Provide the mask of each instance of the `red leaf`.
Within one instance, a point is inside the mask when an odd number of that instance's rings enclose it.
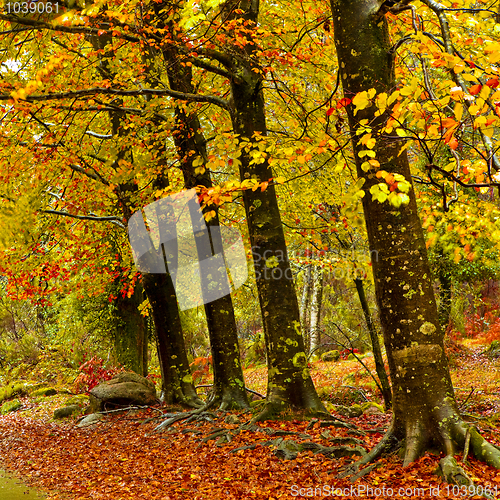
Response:
[[[471,95],[475,95],[479,94],[482,88],[482,85],[480,84],[479,84],[472,86],[469,90],[469,92]]]
[[[326,115],[329,116],[330,116],[334,113],[335,109],[334,108],[330,108],[326,111]]]
[[[352,103],[351,99],[347,98],[342,98],[337,104],[337,109],[339,109],[343,107],[345,107],[350,104]]]

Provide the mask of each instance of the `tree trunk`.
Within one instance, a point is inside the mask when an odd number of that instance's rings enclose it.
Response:
[[[249,404],[242,371],[237,328],[231,295],[228,294],[204,305],[210,341],[213,364],[214,382],[210,400],[222,409],[235,408],[248,408]],[[186,188],[190,189],[198,186],[213,187],[209,170],[196,175],[193,161],[198,155],[207,161],[206,143],[198,117],[195,112],[186,112],[185,106],[175,106],[175,127],[173,135],[183,174]],[[182,66],[179,56],[175,50],[167,50],[162,53],[168,65],[167,71],[171,90],[194,94],[196,91],[192,83],[192,70],[190,66]],[[216,215],[207,223],[212,249],[222,249],[222,242],[220,231],[210,231],[210,228],[219,227],[218,206],[208,205],[205,211],[215,211]],[[202,256],[201,238],[196,238],[200,260],[209,256]],[[208,276],[200,276],[203,282],[207,280]],[[213,281],[217,278],[212,276]]]
[[[169,274],[155,274],[143,273],[142,282],[150,303],[155,328],[159,361],[162,377],[162,401],[167,404],[180,404],[193,407],[200,407],[203,403],[198,397],[193,382],[185,347],[180,318],[174,287]]]
[[[147,360],[148,340],[147,330],[144,317],[140,313],[138,308],[142,301],[142,287],[136,284],[132,297],[123,296],[118,289],[115,293],[116,297],[113,302],[116,309],[112,312],[115,319],[114,345],[117,361],[127,369],[135,372],[145,377],[148,372]]]
[[[452,303],[451,301],[452,295],[452,279],[449,271],[444,260],[442,247],[439,251],[440,260],[437,264],[438,268],[437,276],[440,282],[439,301],[438,313],[440,325],[445,333],[449,323]]]
[[[365,319],[369,333],[374,357],[375,366],[383,396],[386,410],[392,407],[392,394],[388,376],[386,372],[377,330],[373,321],[373,318],[367,302],[362,278],[356,278],[354,280]]]
[[[314,351],[320,346],[320,322],[322,302],[323,282],[323,271],[321,267],[317,266],[314,269],[313,288],[312,292],[311,311],[309,336],[310,340],[309,353]]]
[[[289,407],[307,411],[311,413],[326,412],[316,392],[308,369],[303,339],[300,329],[300,316],[274,185],[270,184],[265,190],[245,190],[243,196],[253,256],[257,287],[266,341],[268,368],[267,407],[258,418],[266,418]],[[255,145],[259,136],[267,136],[262,71],[255,63],[257,59],[254,42],[249,38],[243,49],[238,41],[230,48],[233,54],[233,77],[231,81],[232,100],[234,107],[232,118],[234,132],[243,140]],[[240,159],[240,180],[255,179],[261,182],[268,181],[274,176],[266,157],[261,163],[252,162],[252,157],[247,149],[243,149]],[[258,2],[244,2],[238,3],[238,9],[233,10],[229,17],[237,18],[246,23],[248,29],[256,25],[258,16]]]
[[[300,305],[300,315],[301,331],[305,334],[304,342],[307,353],[311,352],[310,351],[310,339],[308,334],[309,330],[308,313],[310,299],[311,293],[311,284],[312,280],[311,271],[311,265],[307,264],[304,271],[304,280]]]
[[[363,205],[370,248],[376,257],[372,262],[375,282],[375,288],[393,386],[393,421],[387,436],[362,462],[366,462],[377,456],[394,437],[403,442],[405,467],[415,460],[426,450],[437,442],[448,455],[453,455],[457,449],[463,448],[468,430],[471,434],[471,450],[477,457],[496,467],[500,467],[500,451],[484,440],[475,430],[461,420],[456,403],[443,344],[443,336],[439,323],[424,238],[419,217],[413,187],[409,193],[409,204],[396,208],[388,202],[373,201],[369,193],[370,187],[379,182],[374,167],[365,173],[361,167],[362,160],[358,154],[366,148],[360,141],[364,133],[357,134],[361,120],[367,120],[377,141],[374,150],[381,169],[403,175],[408,182],[412,182],[407,153],[401,150],[405,143],[399,138],[387,137],[382,131],[389,114],[375,117],[376,106],[370,106],[354,115],[353,105],[348,105],[347,110],[357,168],[358,177],[365,179]],[[395,83],[387,22],[378,0],[332,0],[331,4],[337,53],[345,97],[352,98],[359,92],[375,88],[377,93],[393,91]]]

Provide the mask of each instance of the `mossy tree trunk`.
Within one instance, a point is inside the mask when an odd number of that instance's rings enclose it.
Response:
[[[123,296],[120,290],[116,290],[116,297],[113,302],[114,307],[113,316],[115,321],[114,326],[114,345],[117,361],[127,369],[146,377],[148,373],[147,357],[148,351],[148,334],[145,319],[139,311],[139,307],[142,302],[142,286],[136,285],[134,289],[134,293],[130,296]]]
[[[169,274],[155,274],[143,273],[142,282],[152,310],[160,366],[162,377],[162,401],[167,404],[179,404],[193,407],[197,407],[203,404],[197,395],[193,382],[185,347],[179,311],[174,287]]]
[[[375,170],[363,171],[358,153],[365,148],[360,142],[361,135],[356,135],[361,120],[367,120],[377,141],[374,150],[381,169],[403,175],[408,182],[412,180],[406,151],[401,151],[405,143],[400,139],[384,135],[381,131],[388,116],[375,117],[376,106],[371,106],[354,115],[352,105],[347,108],[358,176],[365,179],[363,205],[370,249],[378,258],[372,261],[376,293],[393,387],[393,419],[390,429],[382,442],[363,461],[370,461],[394,438],[403,442],[405,467],[416,460],[424,451],[437,444],[449,456],[465,446],[466,434],[470,432],[470,450],[480,459],[500,469],[500,451],[482,438],[475,429],[461,419],[454,396],[432,284],[424,238],[413,189],[409,193],[410,203],[396,208],[387,203],[373,202],[368,190],[378,181]],[[379,0],[331,0],[332,13],[339,66],[345,97],[351,98],[359,92],[375,88],[377,92],[391,92],[395,86],[392,55],[386,19]]]
[[[243,197],[252,250],[256,280],[266,342],[268,365],[267,407],[260,417],[264,418],[289,407],[313,413],[326,411],[317,394],[309,373],[301,329],[298,304],[287,252],[282,224],[274,185],[270,184],[265,190],[245,190]],[[254,148],[259,138],[267,136],[262,72],[257,63],[256,46],[249,36],[244,47],[237,40],[227,53],[231,55],[230,68],[232,72],[231,91],[233,105],[232,120],[234,132],[240,135],[240,141],[248,141]],[[269,181],[274,175],[266,158],[260,163],[253,163],[249,148],[244,148],[240,160],[240,180],[255,179],[260,182]],[[249,30],[256,26],[259,12],[259,2],[242,1],[226,3],[227,11],[222,13],[230,19],[241,21]],[[228,46],[232,42],[228,35]]]

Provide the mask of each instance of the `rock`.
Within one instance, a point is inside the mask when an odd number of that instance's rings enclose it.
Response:
[[[57,392],[54,388],[50,387],[44,387],[46,388],[41,388],[36,390],[32,392],[32,396],[43,396],[47,397],[48,396],[52,396],[57,394]]]
[[[236,425],[240,424],[240,420],[237,415],[230,414],[224,419],[225,423],[232,425]]]
[[[55,410],[53,416],[54,419],[61,419],[69,417],[77,413],[81,410],[80,406],[76,405],[67,405],[69,406],[62,407]]]
[[[151,405],[157,402],[155,386],[153,382],[133,372],[121,372],[114,378],[95,387],[90,392],[90,409],[92,412],[101,411],[105,409],[113,409],[121,406],[140,405]]]
[[[355,418],[360,416],[364,413],[360,405],[353,405],[349,407],[342,405],[334,405],[335,407],[334,411],[339,414],[345,417],[350,418]]]
[[[385,413],[383,407],[380,405],[376,403],[372,402],[368,402],[362,405],[363,414],[367,415],[382,415]]]
[[[333,350],[325,353],[321,356],[321,360],[324,362],[328,362],[337,361],[340,359],[340,354],[338,350]]]
[[[95,424],[101,420],[102,420],[103,416],[100,414],[96,413],[92,413],[81,420],[77,425],[77,427],[82,428],[90,426]]]
[[[3,416],[4,415],[10,412],[16,411],[21,408],[23,407],[22,403],[17,399],[13,399],[15,400],[8,401],[2,404],[0,408],[0,412]]]

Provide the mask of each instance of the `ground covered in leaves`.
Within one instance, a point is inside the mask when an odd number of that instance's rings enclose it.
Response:
[[[77,428],[75,419],[56,422],[50,419],[52,407],[45,401],[22,398],[23,408],[19,411],[0,417],[0,455],[3,467],[48,491],[49,498],[72,499],[247,499],[318,498],[331,496],[383,498],[463,498],[458,489],[445,485],[435,474],[440,456],[428,454],[403,471],[397,454],[379,461],[371,473],[352,482],[348,478],[338,479],[341,469],[357,457],[331,451],[334,446],[369,449],[377,443],[390,422],[390,414],[364,414],[357,418],[338,417],[330,422],[290,420],[285,422],[266,422],[253,427],[246,425],[252,414],[212,412],[202,422],[178,422],[164,432],[155,433],[154,429],[164,419],[160,414],[172,410],[159,407],[108,414],[98,424],[85,428]],[[453,375],[463,412],[495,445],[500,445],[500,360],[488,360],[480,348],[458,350],[452,361]],[[478,486],[488,487],[500,498],[500,476],[497,471],[469,457],[465,469]],[[313,368],[316,379],[336,379],[333,370],[344,370],[340,382],[360,369],[354,363],[317,363]],[[303,451],[287,454],[285,445],[290,442],[303,447]],[[57,406],[60,396],[53,396],[51,406]],[[328,388],[334,394],[339,387]],[[320,453],[315,445],[323,445]]]

